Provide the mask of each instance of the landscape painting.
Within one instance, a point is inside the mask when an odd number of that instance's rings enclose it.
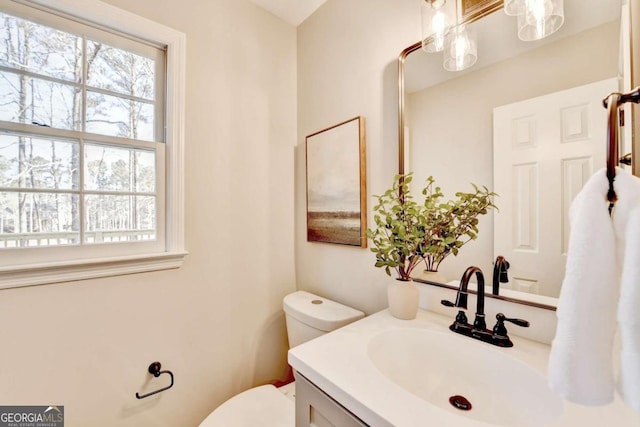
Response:
[[[365,141],[365,117],[356,117],[306,137],[307,205],[307,241],[357,246],[363,248],[367,247],[366,230]]]

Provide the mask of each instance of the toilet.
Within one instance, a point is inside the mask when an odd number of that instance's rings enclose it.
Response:
[[[278,388],[272,385],[264,385],[247,390],[229,399],[217,408],[201,423],[199,427],[253,427],[257,426],[272,427],[295,427],[295,383],[290,383]],[[286,296],[283,300],[289,346],[291,348],[360,319],[364,317],[364,313],[349,307],[304,291],[297,291]]]

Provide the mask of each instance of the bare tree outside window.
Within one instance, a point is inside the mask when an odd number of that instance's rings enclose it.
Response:
[[[156,238],[156,156],[153,148],[137,147],[135,141],[154,141],[155,115],[155,60],[94,40],[6,14],[0,13],[0,131],[0,207],[0,248],[23,247],[152,240]],[[30,130],[2,128],[2,122],[34,126]],[[101,140],[100,135],[122,139]]]

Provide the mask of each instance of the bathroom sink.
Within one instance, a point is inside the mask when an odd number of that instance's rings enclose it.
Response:
[[[563,410],[562,400],[551,392],[543,375],[524,363],[510,356],[508,350],[495,348],[487,344],[451,333],[419,328],[404,328],[383,331],[370,339],[368,346],[368,356],[378,370],[391,381],[407,391],[442,410],[475,420],[499,426],[528,427],[548,425],[560,416]]]

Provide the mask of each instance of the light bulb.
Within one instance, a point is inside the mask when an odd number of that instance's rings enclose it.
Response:
[[[477,60],[477,44],[473,33],[468,30],[463,24],[450,31],[448,38],[448,48],[445,49],[445,53],[443,65],[446,70],[451,71],[461,71],[474,65]]]
[[[444,46],[444,42],[445,34],[447,27],[447,22],[446,15],[439,9],[434,15],[432,19],[431,25],[433,32],[432,36],[433,38],[432,44],[433,43],[435,52],[443,50]]]
[[[564,19],[563,0],[524,0],[524,10],[518,17],[518,35],[521,40],[528,41],[539,40],[552,34],[562,26]]]
[[[450,28],[451,24],[455,18],[455,1],[449,0],[448,2],[444,0],[423,0],[421,3],[422,29],[422,49],[428,52],[439,52],[443,50],[445,41],[445,37]]]
[[[461,69],[464,63],[464,58],[468,49],[468,43],[466,37],[457,36],[454,40],[451,47],[452,51],[452,56],[455,60],[456,69]]]
[[[549,17],[552,11],[553,7],[550,0],[525,0],[525,8],[524,12],[529,20],[533,23],[533,21],[543,21],[544,19]]]

